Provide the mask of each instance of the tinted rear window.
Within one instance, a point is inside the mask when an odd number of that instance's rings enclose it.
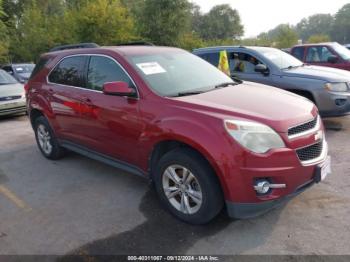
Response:
[[[87,57],[85,56],[76,56],[72,57],[68,57],[63,59],[55,68],[51,73],[49,76],[49,81],[52,83],[60,84],[64,85],[80,87],[83,87],[83,78],[82,78]]]

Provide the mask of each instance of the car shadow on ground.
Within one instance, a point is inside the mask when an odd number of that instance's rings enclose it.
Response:
[[[154,189],[150,185],[150,188],[142,199],[140,206],[140,210],[145,216],[147,220],[142,224],[129,231],[128,231],[102,239],[94,241],[72,251],[57,260],[61,262],[76,261],[102,261],[111,255],[175,255],[184,254],[200,240],[204,240],[219,233],[231,225],[241,220],[234,220],[229,218],[224,210],[219,215],[219,216],[207,225],[197,226],[187,224],[182,222],[175,218],[163,208],[158,200]],[[260,244],[268,237],[273,230],[275,223],[270,223],[264,227],[264,232],[263,237],[260,237],[245,246],[240,248],[247,249]],[[268,219],[276,222],[283,207],[283,205],[269,215]],[[258,223],[252,222],[246,219],[244,227],[255,227]],[[262,222],[267,218],[262,218]],[[233,233],[237,232],[234,228]],[[201,252],[205,253],[205,249]],[[237,229],[241,228],[239,225]]]

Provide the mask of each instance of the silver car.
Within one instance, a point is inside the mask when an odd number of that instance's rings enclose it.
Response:
[[[19,82],[6,72],[4,70],[0,70],[0,116],[24,113],[26,112],[26,102],[25,93],[23,85],[19,83]]]

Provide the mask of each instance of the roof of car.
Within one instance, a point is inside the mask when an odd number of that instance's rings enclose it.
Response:
[[[275,49],[271,47],[255,46],[212,46],[214,47],[209,47],[194,49],[193,52],[198,53],[210,51],[214,51],[226,49],[240,48],[245,49],[249,49],[258,51],[261,50]]]
[[[2,65],[2,67],[7,66],[19,66],[30,65],[34,65],[34,63],[27,62],[29,63],[16,63],[6,64]]]
[[[136,45],[127,45],[125,46],[107,46],[95,48],[89,48],[69,49],[63,50],[46,53],[45,55],[55,55],[62,54],[66,55],[85,54],[93,53],[97,54],[101,54],[105,51],[113,51],[121,55],[126,56],[146,55],[162,53],[167,52],[167,53],[176,52],[187,52],[181,49],[173,47],[156,46]]]
[[[296,45],[294,47],[309,46],[314,46],[329,45],[333,45],[337,43],[335,42],[325,42],[321,43],[311,43]]]

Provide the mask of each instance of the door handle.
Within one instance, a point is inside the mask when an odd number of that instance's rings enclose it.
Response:
[[[84,103],[91,106],[92,104],[93,106],[92,100],[90,98],[86,97],[83,98]]]

